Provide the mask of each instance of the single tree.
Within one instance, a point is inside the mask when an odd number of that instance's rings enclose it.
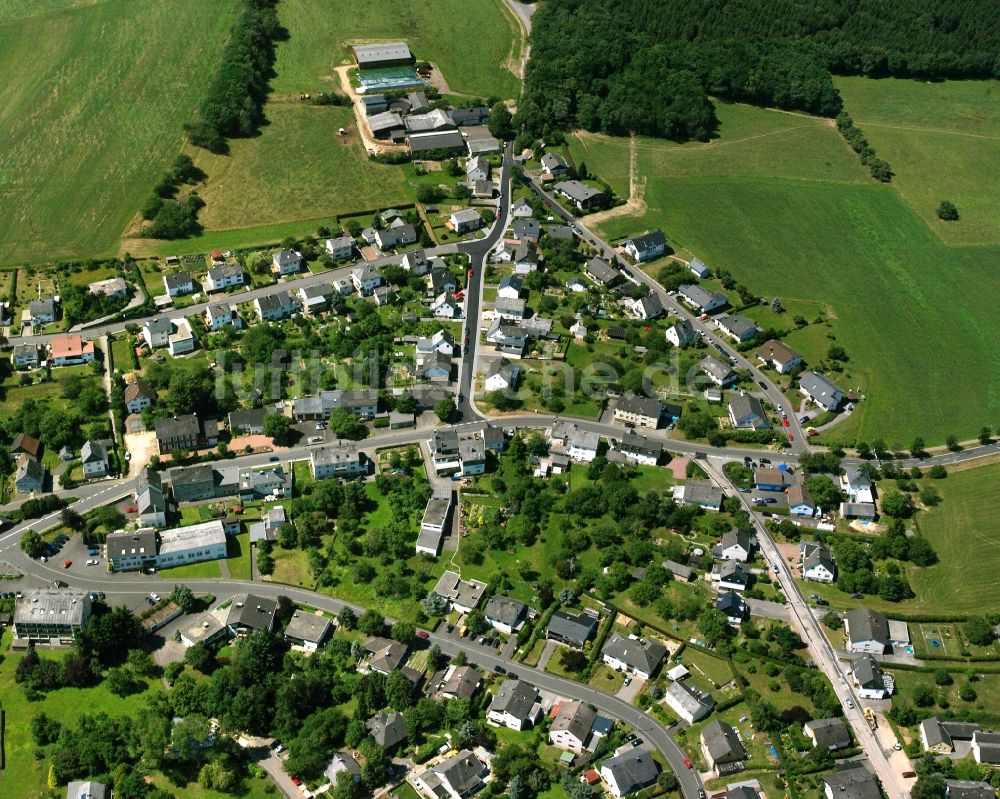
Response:
[[[948,200],[941,200],[937,209],[937,217],[943,221],[957,221],[959,218],[959,212],[955,204]]]

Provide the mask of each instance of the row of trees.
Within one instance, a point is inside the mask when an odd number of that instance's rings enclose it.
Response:
[[[893,175],[891,168],[887,162],[877,157],[874,149],[869,143],[859,128],[855,126],[852,118],[846,112],[842,112],[836,116],[837,129],[855,152],[859,155],[862,163],[868,167],[873,178],[881,182],[890,182]]]

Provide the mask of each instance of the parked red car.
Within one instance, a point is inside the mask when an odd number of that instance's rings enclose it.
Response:
[[[301,783],[301,779],[296,776],[293,775],[289,777],[294,786],[301,786],[302,782]]]
[[[427,631],[421,630],[417,630],[416,632],[416,636],[420,638],[425,639],[429,638],[429,634]]]
[[[689,758],[685,758],[683,762],[685,767],[689,768],[689,769],[693,768],[693,764],[691,760]]]
[[[63,569],[67,569],[72,565],[72,561],[68,559],[63,561]]]
[[[475,272],[474,268],[470,267],[467,271],[467,276],[468,278],[472,278],[474,276]]]

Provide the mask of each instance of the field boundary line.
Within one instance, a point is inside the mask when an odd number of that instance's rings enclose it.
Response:
[[[895,125],[884,123],[857,121],[856,124],[860,126],[890,129],[922,133],[950,135],[994,141],[1000,141],[1000,135],[991,135],[966,132],[950,129]]]

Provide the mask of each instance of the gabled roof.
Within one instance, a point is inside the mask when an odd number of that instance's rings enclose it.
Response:
[[[871,773],[861,765],[856,764],[851,767],[824,776],[823,780],[837,799],[881,799],[881,792]]]
[[[659,399],[651,397],[646,397],[631,393],[626,393],[619,398],[617,402],[617,409],[623,412],[651,418],[658,419],[662,413],[663,407],[662,403]]]
[[[851,642],[853,643],[873,640],[885,645],[889,645],[889,629],[886,617],[880,613],[869,608],[855,608],[847,613],[845,618]]]
[[[90,463],[105,462],[107,459],[107,453],[105,447],[100,442],[88,440],[84,444],[81,449],[81,462],[85,464]]]
[[[828,718],[824,719],[815,719],[808,722],[804,725],[806,732],[811,731],[817,746],[828,748],[841,748],[849,745],[851,741],[850,734],[844,720],[837,718]]]
[[[658,773],[658,768],[650,752],[639,747],[635,747],[625,752],[602,762],[601,769],[610,772],[621,795],[630,793],[655,783]]]
[[[547,629],[550,634],[554,634],[567,639],[582,643],[589,639],[597,629],[597,620],[588,614],[582,613],[575,615],[562,610],[556,610],[550,618]]]
[[[550,732],[567,732],[583,743],[586,743],[597,715],[596,711],[589,705],[580,701],[566,701],[562,702],[550,728]]]
[[[711,756],[714,763],[722,763],[733,762],[743,759],[746,753],[737,733],[733,727],[717,719],[713,719],[702,729],[701,738],[703,745]]]
[[[667,648],[659,642],[649,639],[638,639],[625,637],[617,633],[613,633],[602,649],[602,654],[624,663],[630,668],[650,675],[656,670],[667,654]]]
[[[756,350],[757,357],[770,362],[772,361],[782,365],[797,359],[801,359],[801,355],[796,351],[780,340],[773,339],[766,342]]]
[[[647,251],[666,245],[666,237],[662,230],[654,230],[633,238],[628,241],[640,254]]]
[[[380,713],[368,720],[366,726],[372,737],[381,748],[391,748],[408,737],[408,724],[401,713],[394,711]]]
[[[490,703],[489,710],[501,714],[505,713],[517,719],[526,719],[530,715],[531,710],[539,695],[538,690],[533,686],[518,679],[507,679],[502,684]]]
[[[873,690],[882,690],[885,688],[884,677],[876,661],[870,655],[865,654],[853,661],[851,669],[854,678],[859,686]]]
[[[505,596],[497,594],[490,598],[484,609],[484,614],[486,618],[508,626],[515,626],[526,614],[527,606],[521,601]]]

